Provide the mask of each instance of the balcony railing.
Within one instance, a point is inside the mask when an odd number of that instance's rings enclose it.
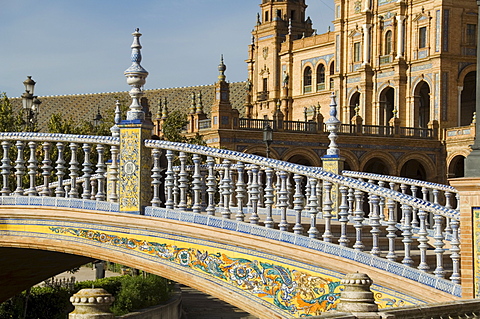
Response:
[[[202,120],[199,120],[198,122],[198,126],[199,130],[210,129],[211,127],[211,119],[206,119]]]
[[[272,128],[273,126],[273,121],[271,120],[260,119],[240,118],[239,121],[239,128],[242,129],[259,130],[263,130],[266,125],[269,124]]]
[[[434,137],[433,131],[432,129],[424,128],[401,127],[400,127],[400,135],[403,137],[410,137],[423,138],[430,139]]]
[[[312,122],[292,121],[284,121],[283,123],[283,127],[285,131],[296,132],[300,132],[313,133],[317,132],[317,124],[316,122]]]

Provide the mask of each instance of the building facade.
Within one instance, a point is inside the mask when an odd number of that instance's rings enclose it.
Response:
[[[472,0],[449,1],[445,0],[400,1],[382,0],[335,0],[334,29],[322,34],[317,33],[307,12],[307,0],[261,0],[257,22],[252,32],[252,41],[248,48],[248,80],[244,83],[228,83],[225,75],[226,67],[222,60],[219,67],[219,77],[216,85],[187,88],[147,90],[145,95],[155,124],[155,133],[161,135],[161,125],[170,110],[179,109],[188,114],[189,122],[186,134],[201,134],[208,145],[264,155],[267,151],[262,138],[262,130],[267,123],[275,130],[270,148],[272,157],[306,165],[320,166],[330,141],[323,121],[328,119],[332,92],[336,97],[338,117],[342,123],[339,134],[338,143],[347,169],[391,175],[398,175],[437,182],[446,182],[447,178],[463,176],[463,160],[469,154],[474,135],[473,114],[475,108],[477,15],[477,4]],[[98,109],[113,109],[117,99],[128,94],[116,93],[42,98],[45,120],[52,113],[66,109],[87,110],[92,119]]]

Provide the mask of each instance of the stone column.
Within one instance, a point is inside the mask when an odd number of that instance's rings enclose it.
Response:
[[[370,30],[371,24],[363,24],[364,40],[363,51],[363,64],[369,64],[370,62],[370,42],[371,44]]]
[[[337,134],[340,128],[341,124],[337,117],[337,110],[336,97],[333,92],[331,96],[330,113],[330,118],[325,122],[327,130],[331,133],[329,135],[330,143],[326,155],[321,158],[324,170],[335,174],[340,175],[344,168],[344,159],[340,157],[340,151],[336,142],[338,136]],[[332,203],[332,210],[331,212],[332,218],[337,218],[339,204],[341,200],[338,185],[333,184],[331,190],[330,199]]]
[[[477,244],[480,240],[480,178],[476,177],[466,177],[464,178],[449,179],[449,183],[459,191],[460,199],[459,207],[460,209],[460,226],[461,258],[461,272],[462,298],[466,299],[477,298],[480,296],[479,290],[480,280],[480,246]]]
[[[375,317],[372,313],[378,312],[378,306],[375,302],[374,295],[370,288],[373,282],[368,275],[361,273],[354,273],[352,274],[348,274],[340,281],[346,288],[341,292],[340,301],[337,307],[337,311],[353,313],[357,315],[359,313],[370,313],[367,318],[380,318],[379,314]],[[358,316],[364,318],[366,316]]]
[[[395,17],[397,21],[397,54],[396,58],[398,59],[403,58],[404,44],[404,21],[406,17],[401,15],[399,15]]]
[[[132,88],[129,93],[132,99],[132,102],[127,113],[127,118],[118,125],[120,132],[120,163],[119,178],[120,200],[120,211],[125,213],[142,214],[144,207],[149,205],[152,198],[150,181],[152,162],[151,151],[144,146],[144,140],[151,138],[153,124],[146,121],[145,117],[145,113],[140,104],[140,101],[143,95],[142,88],[145,84],[148,73],[140,64],[142,58],[140,50],[142,47],[139,41],[141,34],[138,29],[133,33],[134,39],[132,46],[132,64],[124,73],[127,78],[127,82]]]
[[[72,303],[75,308],[74,311],[69,314],[69,319],[114,319],[115,317],[113,313],[111,313],[109,309],[115,298],[105,290],[101,288],[95,289],[83,289],[81,290],[70,298],[70,302]]]

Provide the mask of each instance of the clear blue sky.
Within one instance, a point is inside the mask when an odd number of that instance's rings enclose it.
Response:
[[[115,0],[20,0],[3,1],[0,13],[1,46],[0,55],[0,92],[6,92],[9,97],[19,97],[24,91],[23,82],[29,74],[37,82],[35,94],[40,96],[125,91],[129,90],[122,72],[130,66],[130,47],[133,38],[131,34],[136,27],[140,28],[143,60],[141,65],[150,73],[145,89],[163,88],[211,84],[215,82],[218,74],[217,67],[222,53],[227,67],[227,80],[231,82],[244,81],[248,75],[245,61],[251,38],[250,32],[254,27],[261,0],[147,0],[137,1]],[[326,32],[333,18],[333,0],[307,0],[307,12],[319,34]]]

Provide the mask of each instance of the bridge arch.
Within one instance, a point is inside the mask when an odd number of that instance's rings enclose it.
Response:
[[[242,152],[247,153],[262,156],[266,156],[266,146],[264,145],[253,145],[248,147]],[[270,157],[275,159],[279,159],[280,158],[278,153],[277,152],[274,148],[275,147],[270,146]]]
[[[374,257],[364,253],[358,261],[333,255],[331,253],[346,254],[341,249],[332,249],[331,244],[275,230],[216,217],[162,209],[153,209],[147,213],[157,216],[146,216],[74,209],[56,208],[16,208],[1,206],[0,247],[15,247],[54,251],[120,263],[168,278],[205,292],[225,301],[261,318],[282,318],[299,317],[291,303],[287,305],[287,309],[276,306],[274,302],[268,302],[268,298],[260,298],[258,294],[265,294],[260,283],[266,279],[277,285],[267,297],[271,299],[279,298],[277,302],[289,302],[280,297],[288,293],[291,285],[307,285],[297,292],[311,291],[313,282],[321,288],[315,291],[328,295],[324,303],[314,302],[311,314],[316,314],[320,307],[333,307],[334,303],[328,303],[338,298],[340,278],[346,273],[358,271],[367,273],[375,279],[378,295],[386,300],[394,299],[403,304],[421,304],[427,302],[457,299],[449,293],[439,291],[431,298],[427,292],[431,288],[418,281],[401,277],[372,266]],[[403,282],[390,290],[391,282]],[[264,270],[262,279],[253,273]],[[254,276],[258,277],[258,284],[252,285]],[[241,228],[231,227],[242,224]],[[367,262],[359,262],[366,258]]]

